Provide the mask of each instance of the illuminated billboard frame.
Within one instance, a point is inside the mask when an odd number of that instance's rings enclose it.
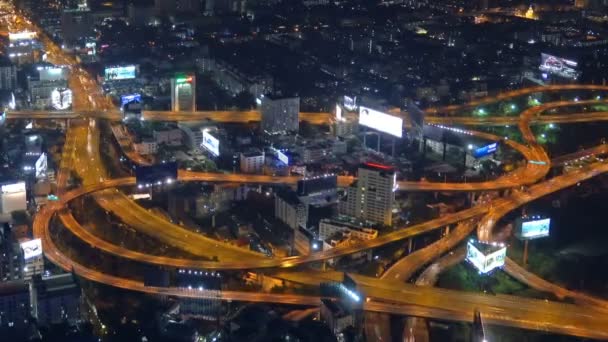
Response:
[[[45,178],[46,176],[47,171],[48,167],[48,159],[46,153],[42,153],[35,163],[35,174],[36,178],[40,179],[41,178]]]
[[[469,241],[467,244],[467,254],[466,259],[474,266],[478,269],[479,273],[484,274],[488,273],[493,270],[504,265],[506,257],[506,246],[502,245],[491,246],[499,248],[498,249],[486,255],[477,248],[474,241]]]
[[[359,124],[392,135],[396,137],[401,138],[403,134],[403,119],[398,117],[387,114],[364,106],[359,106]]]
[[[125,95],[121,96],[121,107],[123,107],[127,104],[135,101],[140,102],[141,102],[141,94],[135,93],[133,94]]]
[[[25,31],[21,31],[23,32],[9,33],[9,39],[10,41],[27,40],[35,39],[37,36],[36,32]]]
[[[25,182],[16,182],[18,183],[9,184],[5,184],[1,186],[2,195],[3,194],[12,194],[16,193],[25,192],[26,190],[26,186]]]
[[[343,104],[346,109],[350,111],[354,111],[356,108],[356,100],[357,100],[356,96],[354,97],[344,96],[343,99]]]
[[[288,156],[279,150],[276,150],[277,154],[277,157],[279,160],[280,161],[286,165],[289,165],[289,160]]]
[[[42,255],[42,246],[41,239],[35,239],[33,240],[27,241],[20,244],[20,248],[23,250],[24,256],[24,260],[26,260]]]
[[[202,145],[205,149],[211,153],[216,156],[220,156],[219,147],[219,140],[211,135],[208,131],[204,130],[203,133],[203,140]]]
[[[104,71],[105,81],[113,80],[121,80],[132,79],[136,78],[137,69],[137,65],[127,65],[125,66],[107,67]]]
[[[575,69],[578,67],[578,62],[554,56],[549,54],[541,53],[541,63],[539,67],[541,71],[556,75],[567,78],[573,79],[577,79],[581,73]]]
[[[491,154],[496,152],[498,147],[498,142],[494,142],[494,143],[478,148],[474,150],[473,155],[476,158],[480,158]]]
[[[551,218],[546,218],[544,219],[535,220],[529,221],[522,221],[520,226],[518,230],[518,237],[523,240],[530,240],[550,236],[550,226]]]
[[[59,110],[64,110],[69,108],[72,104],[73,98],[71,89],[61,89],[55,88],[51,93],[51,104],[54,109]]]

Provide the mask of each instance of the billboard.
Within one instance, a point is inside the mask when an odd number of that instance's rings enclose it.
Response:
[[[211,153],[216,156],[219,156],[219,140],[211,135],[208,131],[204,130],[203,133],[203,137],[202,146]]]
[[[473,241],[469,241],[467,244],[467,255],[466,259],[477,268],[480,273],[487,273],[496,268],[504,266],[506,255],[506,246],[500,245],[486,245],[481,243],[477,243]]]
[[[69,89],[61,89],[55,88],[51,93],[51,104],[54,109],[59,110],[64,110],[69,108],[72,104],[72,91]]]
[[[496,142],[491,144],[478,148],[473,151],[473,156],[476,158],[480,158],[491,154],[496,152],[497,151],[498,143]]]
[[[60,67],[39,67],[37,69],[39,73],[39,79],[42,81],[50,81],[63,80],[67,79],[67,69]]]
[[[360,106],[359,109],[359,124],[365,126],[369,127],[388,134],[401,138],[403,131],[403,122],[402,118],[383,113],[366,107]]]
[[[104,73],[106,81],[113,80],[119,80],[132,79],[136,78],[137,67],[134,65],[128,65],[124,66],[106,67]]]
[[[343,96],[343,104],[346,109],[350,111],[352,111],[356,109],[356,97]]]
[[[168,162],[159,164],[147,166],[136,166],[135,171],[136,181],[139,189],[156,185],[171,184],[178,179],[178,167],[176,162]]]
[[[578,78],[580,72],[577,70],[578,62],[566,59],[543,53],[541,53],[541,63],[539,67],[541,71],[567,78],[574,79]]]
[[[35,174],[36,178],[40,179],[41,178],[45,178],[48,166],[47,162],[47,157],[46,153],[42,153],[35,163]]]
[[[24,256],[24,260],[27,260],[32,258],[38,256],[42,255],[42,244],[40,239],[35,239],[33,240],[27,241],[20,244],[20,248],[23,250]]]
[[[542,219],[529,221],[525,221],[521,222],[521,227],[519,227],[517,234],[520,239],[524,239],[528,240],[533,239],[545,237],[549,236],[550,230],[550,218],[545,218],[547,219]]]
[[[12,194],[24,192],[26,191],[26,187],[25,182],[17,182],[19,183],[8,184],[2,185],[0,189],[1,189],[3,195],[8,194]]]
[[[128,104],[132,102],[141,102],[141,94],[135,93],[133,94],[125,95],[121,96],[121,108]]]
[[[27,40],[35,39],[37,35],[36,32],[24,31],[21,32],[9,33],[9,39],[10,41]]]
[[[335,114],[336,120],[340,121],[342,118],[342,109],[340,105],[338,104],[336,104]]]
[[[289,165],[289,160],[288,156],[279,150],[276,150],[277,154],[277,157],[279,160],[280,161],[286,165]]]

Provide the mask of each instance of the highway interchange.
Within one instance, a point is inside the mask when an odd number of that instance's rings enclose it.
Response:
[[[522,155],[528,161],[535,161],[493,181],[468,183],[399,182],[400,191],[482,191],[508,189],[508,194],[491,201],[490,205],[480,205],[417,225],[397,229],[393,232],[359,244],[301,256],[282,258],[270,258],[187,231],[140,207],[117,188],[136,184],[134,178],[109,179],[99,156],[100,132],[96,123],[98,119],[120,120],[121,116],[103,95],[94,81],[74,60],[25,20],[18,20],[14,25],[20,29],[27,28],[38,31],[53,63],[71,65],[70,85],[77,101],[74,105],[73,122],[68,129],[59,173],[57,179],[60,201],[51,202],[37,213],[34,224],[35,236],[42,239],[45,256],[54,263],[85,278],[121,288],[166,295],[203,298],[211,295],[205,291],[194,291],[178,288],[146,287],[139,281],[104,273],[67,257],[54,242],[49,229],[53,217],[58,216],[65,227],[81,240],[106,253],[141,262],[167,266],[209,269],[240,269],[285,268],[334,258],[378,247],[447,226],[454,226],[451,232],[428,248],[421,249],[395,263],[380,279],[361,277],[356,278],[363,292],[371,300],[364,302],[365,310],[437,319],[471,321],[475,308],[483,311],[485,322],[594,338],[608,338],[608,320],[605,316],[606,302],[556,287],[552,291],[578,300],[576,305],[504,296],[491,296],[415,286],[404,283],[417,270],[448,252],[476,229],[481,240],[493,240],[493,228],[500,218],[522,205],[608,171],[608,164],[599,162],[545,181],[551,163],[543,147],[537,143],[530,129],[530,123],[547,122],[585,122],[606,120],[608,113],[586,113],[563,115],[542,115],[549,109],[577,104],[601,102],[597,100],[547,103],[524,110],[518,118],[510,117],[491,118],[458,117],[453,114],[465,109],[536,93],[570,90],[589,91],[608,91],[608,87],[579,85],[553,86],[522,89],[466,104],[427,110],[428,123],[447,125],[518,125],[525,143],[514,142],[486,133],[471,131],[466,132],[491,141],[499,140]],[[79,224],[67,208],[69,202],[86,195],[92,195],[100,206],[113,213],[135,229],[204,259],[182,259],[151,255],[125,249],[97,237]],[[184,113],[150,112],[143,115],[150,120],[196,120],[209,119],[220,122],[240,122],[259,121],[259,112]],[[209,181],[267,184],[295,184],[297,178],[187,172],[181,170],[178,181]],[[238,301],[254,301],[317,306],[320,298],[312,296],[226,291],[221,291],[222,298]],[[341,280],[336,274],[311,271],[304,274],[282,270],[274,276],[298,282],[316,284],[325,279]],[[509,261],[505,267],[508,273],[533,287],[552,286]],[[10,112],[8,118],[66,118],[57,113]],[[65,189],[72,170],[84,179],[82,187],[72,190]],[[314,123],[328,123],[328,113],[306,113],[301,118]],[[599,146],[589,153],[605,154],[605,146]],[[341,185],[350,183],[353,178],[342,178]],[[517,190],[522,185],[530,186],[526,192]],[[213,255],[219,261],[208,261]]]

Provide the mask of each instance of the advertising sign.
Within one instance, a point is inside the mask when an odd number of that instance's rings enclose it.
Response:
[[[336,111],[335,109],[336,120],[340,121],[342,118],[342,107],[341,109],[340,105],[336,104]]]
[[[51,93],[51,104],[54,109],[59,110],[64,110],[69,108],[72,104],[72,91],[69,89],[61,89],[55,88]]]
[[[551,218],[547,218],[545,219],[536,220],[530,221],[525,221],[521,223],[521,232],[518,234],[521,239],[529,239],[527,240],[534,239],[549,236],[550,230],[550,224]]]
[[[106,81],[113,80],[117,80],[134,79],[136,76],[137,67],[134,65],[126,65],[128,66],[106,67],[104,73]]]
[[[474,150],[473,155],[476,158],[480,158],[491,154],[497,151],[498,143],[496,142],[491,144],[478,148]]]
[[[22,32],[9,33],[9,39],[10,41],[27,40],[35,39],[37,35],[36,34],[35,32],[24,31]]]
[[[47,168],[47,157],[46,153],[42,153],[35,163],[35,175],[38,179],[47,177],[46,176]]]
[[[127,104],[133,102],[141,102],[141,95],[137,93],[133,94],[125,95],[121,96],[121,107],[123,107]]]
[[[578,66],[578,62],[566,59],[543,53],[541,53],[541,65],[538,67],[541,71],[556,75],[567,78],[574,79],[578,78],[579,73],[576,69]]]
[[[477,268],[480,273],[487,273],[498,267],[502,267],[504,264],[506,256],[506,247],[502,246],[486,255],[480,249],[476,247],[474,242],[469,241],[467,245],[467,260]]]
[[[67,69],[65,69],[61,67],[47,67],[45,68],[42,67],[38,68],[38,69],[40,81],[51,81],[67,79]]]
[[[202,146],[211,153],[216,156],[219,156],[219,140],[211,135],[208,131],[203,131],[203,139]]]
[[[26,187],[25,182],[17,182],[19,183],[8,184],[2,185],[1,190],[2,190],[2,194],[10,194],[24,192],[26,191]]]
[[[403,121],[401,118],[383,113],[366,107],[360,106],[359,109],[359,124],[365,126],[369,127],[388,134],[401,138],[403,131]]]
[[[346,109],[352,111],[356,109],[356,97],[354,97],[344,96],[343,100],[343,104]]]
[[[24,255],[24,259],[27,260],[37,256],[40,256],[42,253],[42,244],[40,239],[35,239],[33,240],[27,241],[20,244],[20,246],[23,251]]]
[[[277,154],[277,156],[279,160],[280,161],[286,165],[289,165],[289,159],[287,155],[286,155],[282,152],[278,150],[276,150]]]

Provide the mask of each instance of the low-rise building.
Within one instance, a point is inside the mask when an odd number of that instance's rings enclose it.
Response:
[[[165,144],[171,146],[180,146],[182,143],[182,130],[175,128],[173,129],[157,130],[153,131],[152,135],[157,144]]]
[[[275,217],[283,222],[293,229],[295,230],[299,227],[306,227],[308,215],[308,205],[302,202],[294,191],[290,189],[280,189],[275,196]]]
[[[251,150],[240,155],[240,169],[242,173],[255,174],[262,173],[264,167],[265,159],[265,154],[263,151],[255,150]]]
[[[378,234],[378,230],[368,227],[364,221],[350,219],[343,217],[332,219],[322,219],[319,223],[319,238],[324,240],[339,232],[346,232],[350,233],[352,237],[362,240],[369,240],[377,238]]]
[[[137,153],[141,155],[152,155],[157,153],[158,151],[158,143],[152,138],[143,138],[140,142],[132,144],[136,152]]]

